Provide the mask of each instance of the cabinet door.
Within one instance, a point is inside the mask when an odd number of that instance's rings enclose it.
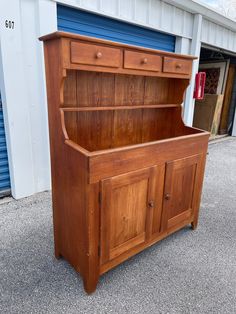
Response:
[[[148,168],[132,172],[107,179],[101,182],[102,197],[101,208],[101,263],[104,263],[115,258],[125,252],[144,242],[150,238],[152,231],[152,219],[157,197],[156,190],[157,173],[159,168],[155,167]],[[160,228],[160,215],[155,215],[158,217],[155,225],[156,229]]]
[[[163,213],[162,228],[163,230],[170,229],[175,226],[185,221],[189,221],[193,216],[195,208],[198,204],[199,195],[201,191],[200,164],[201,159],[201,155],[195,155],[189,157],[169,162],[166,165],[165,187],[164,190]]]

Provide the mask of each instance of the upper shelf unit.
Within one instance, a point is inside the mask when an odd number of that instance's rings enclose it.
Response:
[[[192,67],[192,61],[196,57],[175,54],[162,51],[158,51],[146,48],[128,46],[124,44],[120,44],[104,40],[86,37],[79,35],[73,35],[62,32],[58,32],[41,38],[43,41],[54,38],[61,38],[63,51],[62,68],[67,69],[106,72],[114,73],[140,75],[154,76],[176,78],[184,78],[188,79],[191,77]]]

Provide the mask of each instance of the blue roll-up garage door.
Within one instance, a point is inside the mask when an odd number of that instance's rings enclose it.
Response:
[[[150,48],[174,52],[175,48],[175,36],[162,33],[127,23],[80,10],[60,5],[57,6],[58,26],[58,30],[62,31],[71,32],[83,35],[100,38],[123,43]]]
[[[10,180],[8,163],[8,159],[5,134],[4,122],[1,98],[1,93],[0,95],[0,197],[10,194]]]

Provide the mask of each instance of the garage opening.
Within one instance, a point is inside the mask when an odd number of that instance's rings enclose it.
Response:
[[[233,123],[236,103],[236,57],[234,56],[213,48],[202,47],[200,56],[199,71],[206,72],[206,76],[205,95],[203,100],[196,100],[195,105],[193,124],[195,127],[209,131],[211,135],[210,139],[216,139],[227,136],[232,134]]]
[[[61,31],[76,33],[82,35],[94,37],[127,44],[149,48],[173,52],[175,51],[175,43],[176,37],[172,35],[167,34],[129,23],[96,14],[73,8],[61,5],[57,5],[57,16],[58,30]]]

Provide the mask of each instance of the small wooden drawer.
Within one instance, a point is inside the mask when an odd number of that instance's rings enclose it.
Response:
[[[162,59],[160,56],[153,54],[147,53],[143,53],[125,50],[124,63],[124,68],[129,69],[142,70],[158,72],[161,71],[162,65]]]
[[[186,75],[191,73],[192,65],[192,61],[190,60],[186,60],[175,58],[168,57],[164,57],[164,61],[163,72],[170,73],[182,74],[186,74]]]
[[[121,64],[121,50],[117,48],[112,48],[100,45],[88,44],[83,43],[79,42],[71,42],[71,62],[74,63],[82,64],[87,65],[111,67],[118,68]]]

